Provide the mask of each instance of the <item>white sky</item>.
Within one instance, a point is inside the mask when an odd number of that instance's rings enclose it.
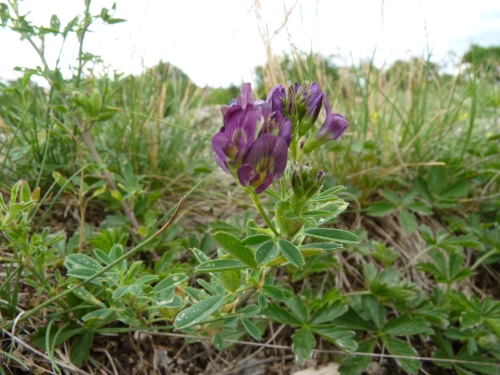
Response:
[[[466,51],[472,42],[486,46],[500,44],[500,1],[495,0],[291,0],[261,0],[260,14],[271,35],[284,23],[284,9],[294,8],[286,25],[272,40],[274,53],[289,50],[290,40],[301,50],[319,52],[325,55],[340,55],[340,63],[348,64],[361,58],[371,58],[376,48],[375,61],[379,65],[413,55],[424,56],[429,47],[436,62],[442,63],[451,62]],[[254,67],[265,62],[265,49],[259,32],[254,0],[116,0],[117,6],[115,17],[128,19],[126,23],[114,25],[94,25],[86,38],[84,49],[99,55],[114,69],[128,73],[138,73],[145,67],[153,66],[160,60],[172,62],[183,70],[199,85],[223,86],[251,80]],[[20,41],[18,35],[8,30],[0,30],[0,79],[15,77],[14,66],[34,67],[39,64],[36,55],[26,41]],[[83,0],[26,0],[21,3],[21,13],[31,12],[27,17],[37,25],[49,26],[52,13],[58,14],[63,28],[83,7]],[[49,35],[45,47],[48,62],[54,65],[60,48],[60,41]],[[66,42],[61,67],[67,66],[69,59],[77,57],[76,39],[71,39]],[[92,14],[99,14],[102,7],[111,7],[113,0],[92,0]]]

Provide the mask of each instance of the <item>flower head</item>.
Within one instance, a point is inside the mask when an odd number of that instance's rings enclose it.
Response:
[[[308,139],[304,144],[303,149],[306,154],[310,152],[319,146],[331,140],[334,140],[340,137],[348,126],[348,121],[344,117],[337,113],[332,114],[331,111],[330,105],[327,98],[325,96],[324,98],[326,113],[326,118],[323,124],[318,132],[313,136]]]
[[[255,193],[260,194],[276,179],[282,177],[286,167],[288,152],[288,147],[286,143],[283,139],[268,133],[260,136],[249,148],[244,157],[242,166],[238,170],[238,179],[243,186],[251,186],[255,188]]]

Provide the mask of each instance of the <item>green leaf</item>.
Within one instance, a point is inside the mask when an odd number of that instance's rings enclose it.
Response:
[[[55,346],[58,346],[72,337],[85,331],[85,327],[77,325],[69,325],[62,330],[57,334],[59,328],[54,325],[51,328],[48,341]],[[47,350],[46,343],[47,327],[43,327],[36,332],[30,336],[30,340],[33,345],[43,349]]]
[[[125,295],[128,291],[129,287],[127,284],[126,286],[122,286],[118,288],[113,292],[112,297],[115,300],[120,298]]]
[[[403,196],[401,200],[402,205],[405,206],[409,205],[410,204],[414,201],[414,199],[417,194],[418,193],[414,190],[409,190],[411,191],[407,191]]]
[[[55,14],[53,14],[50,21],[50,28],[58,32],[60,29],[60,21],[57,15]]]
[[[267,308],[262,311],[263,314],[272,320],[285,324],[295,325],[300,326],[301,324],[295,317],[283,308],[278,305],[274,303],[269,303]]]
[[[376,202],[369,207],[367,211],[367,214],[371,216],[384,216],[389,214],[395,211],[396,210],[396,206],[390,203],[386,202]]]
[[[114,24],[126,22],[126,19],[116,18],[111,18],[106,21],[109,24]]]
[[[464,328],[469,328],[480,324],[482,320],[480,315],[477,313],[473,311],[467,311],[462,314],[460,319],[461,325]]]
[[[459,198],[465,195],[469,192],[470,188],[469,183],[466,181],[462,181],[454,183],[453,184],[447,187],[445,191],[443,191],[440,195],[441,197],[450,199],[451,198]]]
[[[308,229],[304,230],[304,234],[316,238],[330,240],[335,242],[346,243],[358,243],[358,237],[354,234],[347,231],[335,229],[319,228]]]
[[[424,332],[427,330],[427,326],[424,320],[421,318],[410,317],[409,315],[405,314],[397,318],[389,320],[382,329],[386,334],[394,336],[412,335]]]
[[[152,282],[157,280],[160,277],[157,275],[145,275],[135,281],[134,284],[138,284],[147,285],[151,284]]]
[[[344,314],[348,311],[348,305],[340,300],[338,300],[331,304],[331,305],[327,303],[325,304],[315,311],[311,318],[310,323],[316,325],[324,323],[332,323],[332,320]]]
[[[305,323],[308,322],[308,318],[309,320],[307,309],[302,300],[300,296],[297,296],[292,299],[285,301],[285,303],[287,306],[297,318],[301,321]]]
[[[96,271],[101,269],[102,268],[100,264],[93,259],[86,255],[82,254],[72,254],[67,256],[66,263],[69,264],[74,267],[79,267],[91,269]]]
[[[231,270],[227,271],[224,271],[219,274],[221,281],[226,289],[233,293],[240,287],[241,281],[241,271],[239,270]],[[245,265],[244,268],[248,268]]]
[[[257,264],[253,252],[248,248],[236,237],[228,233],[222,232],[218,232],[212,235],[212,236],[216,242],[234,257],[254,269],[257,269]]]
[[[97,271],[93,269],[80,267],[78,268],[74,268],[69,270],[67,274],[68,274],[68,276],[74,277],[80,279],[87,279],[87,278],[92,276],[97,273]]]
[[[257,301],[260,308],[262,309],[266,309],[268,306],[268,302],[264,294],[259,294]]]
[[[128,291],[133,295],[137,296],[141,294],[143,290],[143,285],[139,284],[132,284],[134,285],[130,285]]]
[[[383,307],[379,303],[376,297],[372,295],[367,295],[362,297],[362,304],[365,312],[371,319],[374,323],[377,328],[381,328],[383,319],[385,316],[385,311]]]
[[[410,212],[404,209],[400,211],[399,219],[401,225],[406,232],[410,234],[414,233],[418,228],[418,224],[414,215]]]
[[[260,331],[254,323],[253,323],[249,320],[245,318],[242,318],[241,321],[246,331],[255,339],[259,341],[262,339],[262,335]]]
[[[274,260],[278,254],[279,251],[277,246],[275,242],[271,241],[268,241],[259,246],[257,250],[256,249],[255,257],[258,264],[265,264],[270,262]]]
[[[82,317],[82,320],[85,322],[89,320],[103,320],[110,316],[114,311],[113,309],[109,308],[104,308],[92,312],[87,314]]]
[[[83,287],[81,287],[72,292],[76,295],[76,296],[85,301],[105,309],[106,305],[104,303],[99,300],[93,295]]]
[[[496,335],[500,337],[500,317],[495,319],[491,318],[487,318],[485,319],[484,320],[485,325],[489,327]]]
[[[301,366],[305,360],[311,359],[312,350],[315,345],[315,339],[309,328],[303,328],[296,331],[292,337],[293,341],[293,351],[297,357],[297,366]]]
[[[333,323],[340,326],[350,329],[365,331],[374,331],[375,329],[359,315],[356,311],[349,307],[346,313],[335,319]]]
[[[278,243],[280,249],[282,253],[288,261],[296,267],[299,268],[303,267],[305,263],[304,259],[301,253],[297,247],[289,241],[282,239],[280,239]]]
[[[8,5],[4,3],[0,3],[0,19],[2,24],[5,25],[8,21],[10,17]],[[24,364],[23,365],[24,367]]]
[[[70,354],[70,358],[72,363],[79,367],[81,367],[84,361],[88,359],[93,340],[93,333],[89,332],[85,332],[78,337],[73,343],[71,347]]]
[[[309,211],[302,213],[303,216],[320,217],[328,217],[332,216],[332,213],[330,211],[322,210],[311,210],[313,211]]]
[[[243,308],[239,313],[243,314],[242,315],[242,317],[247,318],[259,313],[261,310],[259,307],[259,306],[252,304],[254,305],[249,305]]]
[[[272,237],[262,234],[255,234],[257,235],[253,235],[246,238],[242,241],[244,245],[248,246],[252,246],[259,245],[272,240]]]
[[[385,189],[379,191],[379,194],[395,205],[399,205],[401,202],[401,200],[398,194],[397,193],[390,190]]]
[[[166,289],[182,283],[186,281],[188,278],[186,275],[182,274],[173,274],[164,279],[157,284],[154,288],[154,294],[159,293]]]
[[[431,207],[426,204],[422,202],[414,202],[407,206],[407,208],[422,215],[432,215],[433,212]]]
[[[432,194],[439,195],[445,186],[447,181],[446,170],[444,166],[432,166],[429,172],[429,177],[428,179],[429,183],[429,187],[432,193]]]
[[[281,201],[281,199],[280,195],[276,192],[269,188],[268,188],[263,192],[274,198],[278,200],[279,201]]]
[[[311,326],[312,331],[318,334],[329,341],[332,342],[341,349],[351,352],[355,351],[357,348],[357,342],[351,339],[356,335],[353,331],[349,331],[343,328],[331,325],[320,325],[318,326]]]
[[[351,356],[346,358],[342,364],[339,368],[339,372],[343,375],[358,375],[365,371],[369,365],[372,359],[370,356],[360,356],[355,353]],[[377,340],[378,339],[373,338],[359,343],[358,351],[362,353],[373,353]]]
[[[113,261],[105,252],[99,249],[94,249],[93,251],[95,256],[100,260],[103,264],[108,265]]]
[[[337,186],[328,189],[320,193],[316,198],[324,198],[330,196],[332,196],[341,191],[345,190],[347,188],[344,186]]]
[[[220,351],[224,349],[225,345],[225,341],[223,337],[219,332],[214,338],[214,345],[216,349]]]
[[[268,285],[266,285],[262,287],[262,289],[266,295],[275,300],[280,301],[285,301],[287,298],[284,292],[280,289],[274,286]]]
[[[325,242],[321,243],[313,243],[300,246],[299,245],[299,249],[303,250],[304,249],[321,249],[326,251],[333,250],[341,248],[343,248],[343,245],[331,242]]]
[[[213,296],[205,299],[180,312],[176,317],[174,322],[174,326],[178,329],[189,327],[198,323],[210,315],[214,312],[223,304],[224,298],[223,296]]]
[[[194,269],[199,272],[216,272],[225,271],[238,270],[248,268],[246,265],[237,260],[221,259],[216,260],[212,260],[201,264]]]
[[[417,355],[416,351],[406,342],[400,340],[387,337],[383,337],[383,341],[386,346],[388,350],[392,355],[401,356],[405,356],[416,357]],[[420,363],[416,358],[415,360],[411,359],[395,358],[396,362],[401,366],[403,370],[409,373],[416,375],[418,374],[420,367]]]
[[[191,249],[197,260],[200,264],[203,263],[207,262],[211,260],[207,255],[200,250],[196,248],[193,248]]]
[[[199,284],[206,290],[211,294],[213,295],[217,295],[217,293],[216,291],[211,284],[204,280],[200,278],[195,281]]]
[[[306,248],[308,249],[304,249],[300,250],[300,252],[304,258],[309,257],[323,253],[323,249],[313,248]],[[280,255],[272,261],[268,263],[264,264],[269,267],[274,266],[278,266],[287,263],[289,263],[287,259],[283,256],[285,255]]]

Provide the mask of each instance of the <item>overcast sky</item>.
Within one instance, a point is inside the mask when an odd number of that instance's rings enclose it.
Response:
[[[486,46],[500,44],[500,1],[496,0],[317,0],[260,0],[261,6],[258,10],[253,0],[116,0],[117,6],[115,17],[128,19],[125,23],[114,25],[94,25],[86,38],[84,49],[102,56],[112,69],[128,73],[139,73],[143,68],[155,65],[159,60],[168,61],[180,67],[199,85],[219,86],[251,80],[254,67],[266,61],[265,49],[259,32],[257,12],[267,26],[275,53],[289,50],[291,41],[301,50],[340,56],[339,63],[347,63],[372,56],[376,48],[375,60],[378,65],[389,64],[396,59],[407,58],[411,55],[424,56],[428,50],[432,52],[433,60],[442,64],[449,63],[465,52],[472,42]],[[27,42],[20,41],[18,35],[8,30],[0,30],[0,79],[13,78],[15,65],[33,67],[38,64],[37,57]],[[56,12],[63,26],[83,9],[83,0],[24,0],[19,10],[37,25],[49,25],[51,15]],[[60,49],[60,40],[48,35],[45,48],[49,64],[54,64]],[[77,54],[76,41],[70,38],[65,45],[61,66],[65,66]],[[92,0],[92,14],[99,14],[102,7],[111,7],[114,1]],[[292,10],[285,27],[281,28],[285,19],[285,10]]]

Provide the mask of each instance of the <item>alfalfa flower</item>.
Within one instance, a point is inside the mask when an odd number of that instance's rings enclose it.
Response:
[[[245,154],[255,139],[257,120],[257,114],[252,107],[248,106],[244,110],[240,105],[236,104],[227,109],[224,116],[224,125],[216,135],[212,139],[212,145],[215,152],[215,159],[222,169],[229,173],[231,167],[237,168],[241,165]]]
[[[308,138],[305,143],[302,150],[306,153],[310,152],[321,145],[331,140],[335,140],[340,137],[348,126],[348,121],[341,115],[337,113],[332,114],[331,111],[330,105],[325,95],[324,99],[326,114],[326,118],[323,124],[318,132],[314,135]]]
[[[288,155],[288,146],[284,140],[272,134],[267,133],[260,136],[250,147],[244,156],[242,165],[238,169],[238,179],[243,186],[250,186],[255,189],[255,193],[259,194],[263,192],[274,180],[282,177],[286,167]]]
[[[215,153],[215,160],[223,170],[229,173],[231,168],[236,168],[240,166],[246,152],[255,139],[256,128],[258,119],[262,116],[261,110],[256,108],[250,83],[245,83],[242,87],[241,91],[237,99],[233,99],[227,106],[222,106],[221,111],[223,115],[224,125],[216,135],[212,139],[212,143]]]

